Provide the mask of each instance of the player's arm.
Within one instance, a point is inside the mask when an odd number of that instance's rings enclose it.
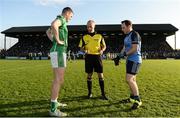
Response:
[[[49,40],[53,41],[53,37],[52,32],[50,27],[46,32],[47,36],[48,36]]]
[[[130,50],[126,52],[125,51],[125,47],[122,48],[124,49],[122,49],[120,54],[118,56],[121,58],[125,56],[127,56],[131,55],[136,52],[137,52],[137,50],[138,44],[132,44],[132,46]]]
[[[125,47],[124,45],[123,48],[119,54],[114,58],[112,60],[114,61],[115,65],[115,66],[119,65],[119,63],[120,59],[124,57]]]
[[[85,52],[87,51],[83,48],[85,47],[80,47],[80,50],[84,52]]]
[[[88,53],[87,52],[87,50],[85,50],[85,44],[83,40],[83,39],[84,38],[80,39],[79,46],[78,46],[82,52]]]
[[[125,51],[125,47],[124,45],[120,53],[122,55],[123,55]]]
[[[58,31],[60,26],[62,25],[61,21],[57,19],[55,19],[51,24],[52,31],[54,35],[55,39],[57,43],[63,45],[64,43],[65,42],[61,40],[63,39],[59,39],[59,31]]]
[[[81,38],[78,46],[79,47],[81,51],[83,51],[82,40]]]
[[[125,56],[128,56],[134,54],[136,51],[137,53],[137,50],[138,44],[132,44],[132,45],[131,49],[127,52],[126,52]]]
[[[139,34],[135,32],[133,32],[133,34],[131,36],[132,42],[132,46],[130,50],[124,53],[125,56],[128,56],[134,54],[136,51],[137,53],[138,47],[138,46],[140,38]]]
[[[102,38],[101,43],[101,45],[100,54],[104,54],[103,53],[106,49],[106,45],[104,39],[105,38]]]

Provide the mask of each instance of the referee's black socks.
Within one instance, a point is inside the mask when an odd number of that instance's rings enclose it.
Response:
[[[101,91],[102,96],[105,96],[104,87],[104,82],[103,78],[99,78],[99,83]]]
[[[92,78],[87,78],[87,83],[88,91],[88,95],[92,94]]]

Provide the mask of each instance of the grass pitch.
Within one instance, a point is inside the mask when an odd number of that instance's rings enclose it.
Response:
[[[103,61],[104,65],[105,88],[109,101],[104,101],[99,99],[100,95],[100,88],[99,88],[97,75],[98,74],[94,73],[93,78],[93,99],[86,99],[87,91],[86,79],[86,75],[84,71],[84,61],[80,60],[68,62],[68,66],[66,70],[65,77],[65,81],[64,86],[59,97],[60,101],[69,105],[65,108],[61,108],[62,111],[67,112],[69,116],[86,116],[109,117],[107,116],[117,117],[121,116],[126,117],[151,117],[155,116],[162,117],[180,117],[180,60],[144,60],[139,73],[137,77],[137,80],[143,104],[138,110],[132,111],[129,110],[131,104],[123,104],[119,102],[123,99],[129,97],[129,90],[125,80],[125,61],[121,62],[120,66],[115,67],[113,61]],[[48,116],[51,83],[53,79],[51,78],[53,77],[50,62],[49,60],[44,61],[17,60],[0,60],[0,116]]]

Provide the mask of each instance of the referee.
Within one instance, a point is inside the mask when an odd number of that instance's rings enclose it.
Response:
[[[79,46],[85,53],[85,71],[87,74],[87,80],[88,96],[89,100],[92,96],[92,79],[93,71],[97,72],[99,80],[99,83],[101,91],[101,99],[105,100],[109,100],[108,99],[105,95],[104,88],[103,69],[103,66],[101,56],[105,50],[106,49],[106,45],[104,39],[101,34],[96,33],[95,30],[95,22],[93,20],[89,20],[87,23],[87,30],[88,30],[87,34],[84,35],[80,41]]]

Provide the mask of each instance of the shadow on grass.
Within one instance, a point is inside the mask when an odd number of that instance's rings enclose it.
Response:
[[[25,101],[16,103],[12,103],[0,104],[0,116],[48,116],[48,112],[47,110],[49,107],[49,100],[38,100],[36,101]]]
[[[123,113],[124,112],[131,112],[132,110],[128,107],[125,108],[121,106],[122,107],[117,107],[113,110],[108,108],[110,108],[112,106],[119,106],[120,104],[119,100],[118,102],[108,103],[109,104],[94,105],[78,106],[71,108],[64,108],[64,111],[68,113],[69,113],[70,118],[71,116],[74,117],[88,117],[101,116],[105,117],[103,116],[110,117],[108,116],[112,117],[116,117]],[[100,108],[101,109],[102,107],[102,110],[99,111],[98,109]],[[82,113],[78,111],[81,111],[82,109]],[[89,112],[84,112],[87,110]],[[88,109],[92,109],[91,111]],[[96,109],[98,110],[93,110]]]
[[[64,102],[68,102],[66,103],[76,101],[80,102],[79,103],[79,105],[76,105],[72,107],[63,108],[63,112],[64,111],[70,114],[70,116],[76,116],[74,117],[82,116],[80,117],[85,116],[93,116],[102,115],[103,117],[103,114],[112,114],[118,112],[118,113],[125,112],[131,112],[130,108],[129,107],[127,108],[122,107],[120,104],[122,104],[121,101],[112,102],[112,100],[105,100],[100,99],[101,97],[102,96],[93,97],[89,99],[88,100],[87,96],[74,96],[76,97],[63,98],[62,101]],[[92,101],[92,102],[94,101],[98,101],[96,100],[100,101],[100,104],[91,104],[81,105],[81,102]],[[90,113],[89,110],[90,109],[96,109],[98,108],[106,109],[108,110],[106,111],[98,111],[92,110]],[[116,107],[116,110],[109,110],[107,109],[112,106]],[[77,114],[78,111],[82,111],[80,110],[87,111],[85,110],[89,111],[86,113],[87,112],[82,113],[78,114],[80,113]],[[104,101],[104,104],[103,102]]]
[[[119,110],[114,110],[100,111],[95,111],[87,113],[84,113],[78,116],[81,117],[86,116],[87,117],[100,116],[105,117],[103,116],[110,117],[120,117],[121,112],[131,112],[131,110],[129,109],[123,109]],[[115,115],[116,114],[118,115]]]
[[[79,101],[93,100],[97,100],[101,98],[99,97],[101,96],[93,97],[89,99],[88,98],[88,97],[84,95],[82,96],[78,96],[72,97],[62,98],[61,101],[66,102]]]
[[[108,103],[104,104],[97,105],[99,104],[95,105],[91,105],[81,106],[70,108],[64,108],[64,111],[68,112],[72,112],[83,109],[83,110],[88,109],[98,108],[103,107],[107,107],[107,108],[113,105],[116,106],[120,105],[120,102],[114,102],[112,103],[113,102],[106,104]],[[122,111],[127,112],[131,110],[125,109]]]
[[[77,97],[63,98],[62,97],[62,101],[65,102],[77,101],[80,103],[71,107],[71,105],[69,105],[61,110],[67,113],[71,116],[98,116],[96,115],[104,116],[105,113],[106,115],[106,116],[119,113],[120,115],[122,111],[123,112],[130,112],[130,110],[125,108],[120,105],[121,104],[120,101],[113,102],[111,101],[106,101],[105,99],[105,103],[95,104],[91,104],[81,105],[80,106],[81,102],[85,102],[90,100],[94,101],[101,100],[100,97],[94,97],[90,99],[87,99],[87,96],[75,96]],[[29,116],[47,117],[48,115],[49,104],[49,100],[38,100],[36,101],[26,101],[15,103],[10,103],[0,104],[0,116],[14,116],[19,117],[19,116],[23,117],[24,116],[28,117]],[[95,109],[98,108],[107,109],[107,111],[100,111],[92,110],[92,112],[89,112],[89,109]],[[108,108],[112,106],[116,107],[116,109],[114,110]],[[78,110],[79,112],[81,110],[85,110],[85,112],[79,113],[77,114]]]

